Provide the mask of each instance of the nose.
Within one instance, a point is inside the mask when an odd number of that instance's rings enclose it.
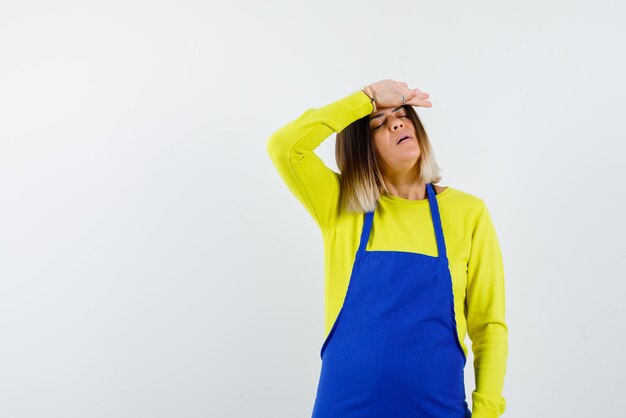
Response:
[[[398,129],[399,128],[403,127],[403,124],[401,119],[400,118],[396,118],[393,122],[392,124],[392,128],[394,131]]]

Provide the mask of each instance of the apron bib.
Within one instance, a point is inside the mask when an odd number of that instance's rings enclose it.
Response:
[[[457,336],[452,283],[438,206],[432,184],[428,183],[426,189],[439,252],[436,257],[424,254],[402,251],[366,251],[374,216],[374,211],[365,213],[360,241],[343,305],[321,349],[322,364],[312,418],[469,418],[471,414],[466,401],[464,379],[465,355]]]

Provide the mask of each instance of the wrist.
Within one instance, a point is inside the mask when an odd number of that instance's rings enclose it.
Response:
[[[376,112],[377,108],[376,104],[376,100],[374,96],[374,94],[370,86],[368,85],[363,88],[362,91],[369,97],[372,104],[373,109],[372,113]]]

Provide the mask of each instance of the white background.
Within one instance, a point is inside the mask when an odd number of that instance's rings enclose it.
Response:
[[[159,1],[56,2],[4,0],[0,5],[0,417],[145,417],[310,417],[319,372],[323,327],[323,246],[317,226],[282,182],[268,157],[265,144],[272,132],[310,108],[323,106],[386,77],[430,93],[433,108],[416,108],[425,125],[444,175],[442,183],[485,199],[498,232],[505,264],[510,353],[504,392],[508,418],[603,417],[623,415],[626,387],[625,334],[626,248],[624,147],[626,7],[618,1],[465,2],[371,1]],[[334,170],[334,134],[316,150]],[[466,370],[467,399],[474,388],[471,355]]]

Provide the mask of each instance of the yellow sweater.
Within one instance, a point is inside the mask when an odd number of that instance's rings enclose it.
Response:
[[[448,186],[444,191],[436,195],[441,217],[453,283],[454,304],[459,341],[467,357],[467,347],[464,340],[467,332],[472,342],[476,390],[472,392],[472,418],[496,418],[504,412],[507,404],[502,395],[508,352],[508,330],[505,320],[505,293],[502,257],[495,229],[487,207],[481,198]],[[353,122],[373,112],[373,107],[367,95],[360,90],[323,107],[309,109],[271,135],[267,144],[267,150],[279,174],[290,190],[312,216],[323,234],[325,261],[325,339],[330,331],[343,303],[360,237],[363,221],[363,214],[346,213],[336,216],[339,196],[339,174],[327,167],[313,151],[330,135],[341,131]],[[379,200],[367,250],[395,250],[437,255],[437,245],[428,200],[410,200],[395,196],[384,196]]]

